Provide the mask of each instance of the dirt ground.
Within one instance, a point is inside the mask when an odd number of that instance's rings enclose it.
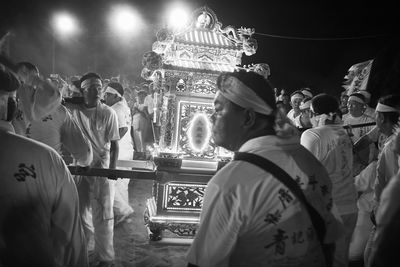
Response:
[[[119,224],[114,228],[114,245],[116,256],[116,267],[181,267],[186,266],[185,255],[189,247],[186,245],[171,245],[149,242],[147,230],[144,224],[143,216],[146,206],[146,200],[151,197],[151,190],[153,181],[147,180],[131,179],[129,186],[129,191],[130,205],[134,208],[134,213],[130,221]],[[92,264],[91,254],[89,251],[89,258]]]

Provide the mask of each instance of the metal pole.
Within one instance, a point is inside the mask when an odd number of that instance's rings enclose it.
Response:
[[[56,73],[55,72],[55,37],[53,32],[52,37],[52,74]]]

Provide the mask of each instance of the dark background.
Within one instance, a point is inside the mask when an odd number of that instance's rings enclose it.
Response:
[[[389,1],[308,1],[304,0],[290,1],[209,1],[191,0],[182,2],[192,10],[207,5],[215,12],[223,27],[231,25],[237,28],[241,26],[255,28],[258,45],[257,53],[249,57],[243,55],[242,64],[259,63],[264,62],[269,64],[271,69],[271,81],[274,86],[292,91],[303,86],[309,86],[316,92],[340,93],[344,75],[350,66],[356,63],[374,58],[381,51],[395,40],[399,28],[398,15],[393,3]],[[2,33],[10,29],[11,36],[8,48],[11,56],[15,61],[28,60],[38,65],[44,75],[51,73],[52,55],[52,35],[49,21],[53,12],[59,10],[67,10],[76,15],[80,22],[82,33],[78,37],[62,42],[56,40],[56,72],[67,75],[80,75],[87,71],[95,70],[105,77],[111,77],[121,74],[139,82],[143,81],[140,76],[142,55],[151,49],[157,31],[163,24],[163,14],[169,5],[176,2],[164,0],[126,1],[138,10],[145,22],[128,44],[124,44],[107,31],[107,14],[113,4],[123,2],[106,0],[24,1],[20,0],[10,1],[2,0],[0,11],[0,22]]]

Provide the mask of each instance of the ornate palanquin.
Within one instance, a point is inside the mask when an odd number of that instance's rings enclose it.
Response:
[[[231,72],[240,64],[243,53],[250,55],[255,54],[257,47],[257,42],[251,37],[255,29],[242,28],[238,29],[231,26],[223,28],[215,13],[209,7],[203,7],[194,11],[189,25],[180,31],[174,31],[167,29],[161,29],[157,34],[157,41],[153,44],[152,51],[146,53],[143,59],[144,68],[142,72],[142,77],[151,81],[156,92],[154,96],[155,110],[154,122],[160,133],[153,155],[157,170],[157,177],[154,183],[153,196],[147,200],[147,209],[145,215],[145,222],[149,230],[151,240],[172,239],[188,240],[194,236],[199,220],[206,184],[215,172],[223,165],[230,160],[231,153],[215,145],[211,136],[211,123],[210,118],[213,112],[213,99],[216,93],[216,81],[219,74],[223,72]]]

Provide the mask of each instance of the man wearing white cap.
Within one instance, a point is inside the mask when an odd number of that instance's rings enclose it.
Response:
[[[0,216],[0,266],[60,266],[83,267],[88,266],[88,260],[85,241],[79,213],[79,199],[74,181],[61,156],[53,149],[43,144],[16,134],[10,122],[13,118],[14,110],[15,92],[20,85],[17,76],[4,65],[0,63],[0,171],[1,175],[0,184],[0,197],[1,201]]]
[[[106,105],[110,106],[116,113],[118,118],[119,132],[120,137],[119,144],[119,155],[118,159],[123,160],[132,160],[134,151],[131,133],[131,112],[123,95],[124,94],[124,90],[121,84],[117,82],[110,82],[107,86],[104,92],[104,97]],[[124,178],[119,178],[116,182],[116,189],[114,202],[115,224],[121,222],[134,212],[129,203],[129,196],[128,192],[130,179]]]
[[[340,234],[340,224],[334,217],[330,210],[332,206],[331,184],[325,169],[317,159],[299,143],[298,135],[287,136],[283,138],[277,136],[275,129],[275,119],[276,108],[273,90],[261,75],[240,70],[232,73],[221,74],[217,81],[218,91],[214,100],[215,111],[212,116],[212,132],[215,144],[235,152],[235,159],[217,172],[207,185],[198,230],[187,256],[189,262],[188,266],[289,266],[331,266],[331,259],[326,262],[321,247],[307,211],[290,189],[277,179],[275,175],[236,157],[243,152],[254,154],[269,160],[287,172],[301,187],[300,192],[304,192],[306,198],[322,217],[321,224],[326,226],[326,232],[323,243],[331,244]]]
[[[115,169],[119,151],[119,136],[117,115],[113,109],[100,102],[100,98],[102,87],[102,81],[100,76],[95,73],[87,73],[81,77],[81,87],[84,103],[70,106],[72,113],[78,122],[82,130],[91,143],[93,150],[93,159],[91,167]],[[77,178],[77,184],[80,202],[81,215],[85,232],[86,238],[88,242],[92,232],[92,226],[90,209],[92,209],[93,217],[95,248],[94,248],[96,255],[100,261],[98,266],[112,266],[115,257],[113,241],[114,216],[113,209],[115,190],[115,181],[104,177],[89,177],[81,176]]]

